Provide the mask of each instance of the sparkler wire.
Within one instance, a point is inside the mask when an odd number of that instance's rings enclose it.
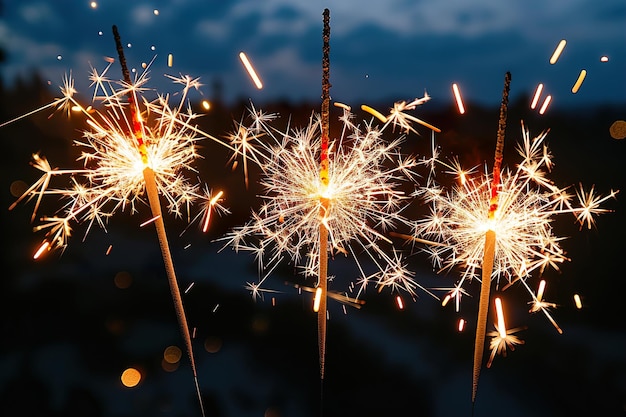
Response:
[[[322,132],[321,141],[320,168],[320,179],[324,188],[328,187],[329,181],[329,163],[328,159],[329,133],[329,107],[330,97],[329,92],[330,88],[329,75],[330,64],[329,59],[329,51],[330,27],[329,22],[330,16],[329,9],[325,9],[323,13],[323,46],[322,69],[322,93],[321,116],[321,128]],[[320,301],[318,313],[318,335],[320,370],[320,379],[324,380],[326,334],[327,318],[327,278],[328,256],[328,231],[323,221],[320,221],[319,270],[318,286],[321,290]],[[326,217],[329,207],[328,199],[322,198],[322,204],[320,208],[320,220],[322,220]]]
[[[136,101],[132,90],[128,95],[131,113],[133,133],[137,141],[138,148],[145,166],[143,174],[150,207],[157,233],[160,248],[177,317],[186,348],[193,374],[196,392],[200,405],[202,416],[206,416],[200,390],[196,367],[188,324],[182,299],[171,254],[159,199],[159,195],[154,171],[148,164],[148,159],[146,147],[143,141],[143,125],[139,116]],[[126,63],[120,36],[117,28],[114,24],[113,33],[125,82],[131,86],[131,80]]]
[[[487,319],[489,304],[491,282],[496,246],[496,233],[493,229],[489,229],[485,235],[485,241],[482,265],[481,289],[476,329],[473,364],[472,404],[475,403],[479,376],[481,368],[485,341]],[[505,75],[504,86],[500,111],[496,145],[488,216],[489,220],[493,220],[498,207],[498,191],[500,184],[500,171],[503,153],[508,104],[508,99],[510,88],[511,75],[509,71]]]

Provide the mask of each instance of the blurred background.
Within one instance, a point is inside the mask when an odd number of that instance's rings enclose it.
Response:
[[[90,103],[89,67],[104,69],[108,57],[117,57],[110,26],[118,25],[129,64],[137,73],[154,58],[149,86],[161,93],[173,88],[163,73],[197,75],[205,85],[191,96],[191,108],[202,114],[197,125],[216,136],[226,138],[251,104],[302,127],[320,106],[322,10],[331,9],[331,97],[356,109],[364,103],[383,111],[399,100],[411,100],[428,92],[433,98],[414,113],[442,130],[436,140],[444,154],[457,155],[466,166],[492,164],[504,72],[511,71],[512,79],[504,163],[516,164],[521,120],[535,135],[549,128],[547,143],[556,162],[550,178],[559,186],[582,184],[602,194],[625,189],[624,142],[609,131],[615,122],[626,119],[626,7],[623,2],[472,2],[342,2],[340,6],[308,1],[226,2],[179,0],[174,2],[44,1],[1,2],[0,123],[26,113],[58,98],[63,74],[72,71],[81,102]],[[293,284],[305,284],[290,264],[282,265],[267,282],[274,291],[255,301],[245,285],[259,279],[253,255],[237,254],[214,240],[245,221],[260,204],[259,170],[252,167],[250,189],[246,189],[241,171],[231,169],[229,152],[216,144],[204,143],[198,174],[215,189],[224,189],[230,216],[215,217],[206,235],[173,217],[165,220],[192,333],[199,379],[207,416],[290,416],[471,415],[471,358],[479,286],[471,284],[460,313],[423,293],[413,300],[405,294],[403,310],[389,291],[366,293],[361,310],[330,301],[325,380],[320,385],[316,319],[310,293],[298,291]],[[32,203],[1,211],[4,271],[1,282],[0,407],[2,416],[200,416],[192,375],[179,332],[156,235],[151,228],[138,226],[150,216],[148,207],[113,217],[105,230],[77,227],[67,249],[36,261],[31,258],[42,238],[31,230]],[[541,313],[530,314],[526,291],[517,285],[497,294],[505,300],[508,327],[523,327],[519,336],[526,342],[482,371],[474,415],[543,416],[590,415],[623,416],[626,409],[626,338],[622,298],[626,287],[621,261],[626,224],[622,194],[618,194],[592,230],[580,230],[573,217],[559,216],[553,224],[571,261],[543,275],[548,282],[546,300],[559,304],[552,314],[565,333],[559,334]],[[39,174],[29,163],[32,153],[41,152],[58,168],[77,167],[81,150],[72,144],[87,127],[83,119],[45,110],[0,128],[3,147],[0,179],[3,205],[7,208]],[[436,275],[425,255],[416,253],[407,259],[419,283],[429,288],[453,285],[456,273]],[[418,128],[422,136],[410,135],[403,150],[423,157],[430,152],[429,131]],[[339,258],[330,261],[336,288],[359,272]],[[258,91],[237,58],[245,50],[265,84]],[[530,106],[538,83],[554,98],[543,114]],[[132,368],[142,375],[137,386],[124,386],[122,373]],[[452,95],[451,83],[460,85],[466,112],[461,115]],[[548,62],[561,38],[568,41],[557,63]],[[339,130],[339,110],[331,107],[331,135]],[[588,75],[577,93],[570,90],[584,68]],[[425,210],[416,203],[406,214],[417,217]],[[117,80],[122,72],[113,64],[108,75]],[[573,305],[574,293],[582,296],[582,310]],[[370,120],[371,115],[355,109],[357,119]],[[468,321],[464,332],[456,328],[460,317]],[[53,204],[40,210],[49,214],[58,206]],[[202,100],[212,103],[209,111],[202,109]],[[528,281],[536,289],[539,278]]]

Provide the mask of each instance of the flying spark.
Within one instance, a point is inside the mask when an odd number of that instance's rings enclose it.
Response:
[[[492,337],[490,344],[491,353],[487,364],[487,368],[491,367],[494,358],[496,354],[506,356],[507,348],[512,351],[514,350],[516,345],[524,344],[524,341],[514,334],[523,329],[521,328],[507,329],[505,323],[501,299],[496,296],[495,301],[497,320],[498,325],[494,325],[496,330],[489,333],[488,336]]]
[[[582,301],[580,296],[578,295],[580,294],[574,294],[574,299],[575,305],[577,309],[582,309]]]
[[[465,112],[464,104],[463,103],[458,85],[455,82],[452,86],[455,99],[460,114],[464,114]]]
[[[259,90],[263,88],[263,85],[257,73],[249,60],[247,56],[244,52],[240,52],[239,57],[243,64],[245,68],[255,85]]]
[[[584,80],[586,76],[587,72],[586,70],[582,69],[576,81],[571,90],[573,94],[576,94],[578,91]]]
[[[539,111],[539,114],[543,115],[546,111],[550,103],[551,103],[552,97],[551,95],[547,95],[545,99],[543,104]]]
[[[558,60],[566,45],[567,41],[564,39],[560,41],[552,55],[550,59],[550,64],[555,64]]]
[[[534,95],[532,100],[530,108],[534,110],[536,107],[540,97],[543,90],[543,85],[541,82],[537,87]]]
[[[415,223],[415,236],[419,242],[427,242],[423,249],[429,256],[434,266],[444,270],[461,267],[462,271],[461,278],[452,291],[461,295],[464,284],[474,279],[479,279],[485,241],[479,238],[488,230],[495,230],[497,239],[492,277],[497,282],[503,279],[510,283],[518,281],[524,282],[535,272],[542,273],[548,266],[558,270],[560,264],[569,260],[561,246],[562,237],[555,236],[552,227],[553,219],[558,215],[573,214],[581,227],[591,228],[594,224],[594,216],[610,211],[600,206],[609,199],[615,198],[618,191],[612,191],[606,196],[597,195],[593,189],[586,191],[581,185],[574,197],[568,191],[569,187],[559,189],[547,176],[553,165],[552,156],[545,142],[547,131],[532,139],[529,132],[522,124],[522,140],[517,149],[522,160],[514,170],[504,169],[501,173],[501,182],[498,188],[499,204],[493,218],[489,220],[485,214],[489,208],[492,179],[490,175],[477,173],[476,169],[464,170],[457,160],[445,161],[437,159],[436,163],[457,179],[463,176],[464,180],[447,190],[434,181],[434,172],[426,185],[419,188],[416,194],[420,196],[431,206],[430,213]],[[534,303],[540,311],[551,304]],[[531,288],[525,286],[534,302],[536,298]]]

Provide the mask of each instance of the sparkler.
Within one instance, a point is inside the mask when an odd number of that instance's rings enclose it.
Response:
[[[270,124],[279,116],[252,109],[248,112],[252,121],[247,125],[238,124],[236,137],[246,137],[250,159],[258,163],[263,175],[261,183],[266,192],[261,197],[265,202],[248,223],[233,230],[220,239],[237,251],[250,251],[256,255],[262,275],[258,283],[248,285],[255,297],[261,294],[261,286],[280,262],[287,257],[306,277],[317,277],[316,292],[319,288],[318,323],[320,375],[324,379],[325,337],[327,309],[329,255],[341,254],[353,258],[359,270],[355,300],[372,284],[380,290],[388,286],[392,292],[404,290],[414,297],[419,286],[405,264],[401,252],[387,250],[393,242],[385,236],[386,231],[403,225],[410,227],[412,223],[401,214],[411,201],[410,195],[401,188],[402,184],[413,185],[415,176],[412,170],[417,164],[416,158],[403,156],[399,149],[405,135],[386,143],[382,136],[384,132],[399,127],[404,130],[415,131],[411,123],[419,120],[405,112],[427,101],[428,96],[408,102],[396,103],[384,125],[377,127],[372,121],[356,124],[349,106],[340,103],[342,131],[338,139],[330,139],[328,122],[330,107],[328,72],[329,62],[323,58],[322,106],[320,115],[313,114],[305,128],[280,130]],[[327,56],[328,14],[325,10],[324,55]],[[371,263],[362,262],[361,255]]]
[[[84,149],[80,159],[84,165],[82,169],[53,169],[45,157],[34,153],[32,166],[44,173],[10,208],[25,200],[36,200],[31,221],[36,220],[42,199],[46,196],[61,197],[65,202],[54,216],[42,216],[40,225],[35,226],[34,231],[46,231],[44,240],[35,257],[54,249],[65,249],[72,232],[72,223],[87,223],[85,237],[95,224],[105,230],[108,219],[119,211],[137,212],[137,202],[143,202],[146,194],[152,215],[151,221],[155,226],[180,328],[191,364],[198,397],[204,415],[189,330],[166,234],[160,200],[161,196],[166,201],[168,211],[177,217],[190,216],[191,207],[198,202],[203,209],[190,223],[201,217],[204,230],[212,212],[224,213],[229,211],[222,205],[221,192],[215,195],[206,187],[201,191],[201,185],[187,178],[196,171],[192,164],[198,157],[195,142],[207,138],[231,147],[197,128],[192,122],[197,116],[186,105],[189,91],[200,87],[199,81],[188,76],[169,77],[173,82],[182,86],[179,104],[170,106],[170,95],[159,95],[153,102],[142,97],[148,78],[148,69],[132,83],[125,61],[119,33],[114,25],[113,31],[124,76],[124,81],[114,82],[106,76],[111,64],[101,73],[93,69],[90,78],[94,89],[93,102],[104,103],[104,110],[83,107],[74,97],[73,78],[67,76],[61,89],[62,97],[35,111],[53,107],[60,109],[76,109],[84,115],[89,128],[83,132],[83,138],[74,142]],[[51,184],[58,176],[70,176],[72,185],[68,188],[52,188]]]
[[[319,358],[320,362],[320,378],[324,380],[326,338],[327,316],[327,294],[328,246],[328,230],[325,224],[330,207],[330,202],[327,197],[329,182],[329,119],[330,85],[329,77],[330,63],[329,57],[330,49],[330,27],[329,22],[330,18],[329,9],[324,9],[323,16],[322,83],[321,126],[320,161],[320,167],[319,176],[321,185],[320,192],[320,201],[319,216],[321,220],[319,224],[319,273],[317,287],[317,291],[320,291],[317,304]]]
[[[457,299],[457,311],[463,293],[463,284],[474,279],[481,279],[481,291],[474,354],[472,403],[474,403],[482,359],[491,282],[505,279],[509,282],[521,281],[536,302],[536,297],[526,281],[534,271],[541,273],[548,267],[558,268],[559,264],[569,260],[560,246],[561,238],[554,235],[551,225],[552,220],[557,214],[572,213],[581,226],[593,227],[595,215],[608,211],[600,206],[607,200],[616,196],[617,192],[612,190],[606,197],[597,195],[593,188],[587,192],[581,185],[577,192],[577,205],[568,189],[555,186],[547,176],[552,166],[552,157],[544,142],[547,131],[532,139],[522,123],[522,143],[517,147],[522,160],[514,170],[501,168],[506,112],[506,98],[510,79],[507,73],[501,110],[493,173],[477,177],[475,170],[464,171],[458,160],[447,162],[440,160],[433,147],[433,159],[427,161],[431,166],[432,172],[427,184],[416,191],[431,205],[431,213],[415,223],[414,241],[427,243],[424,249],[435,266],[443,270],[461,266],[463,271],[460,279],[448,295]],[[434,180],[434,170],[440,164],[460,181],[448,192]],[[547,314],[547,304],[535,303],[537,308]]]

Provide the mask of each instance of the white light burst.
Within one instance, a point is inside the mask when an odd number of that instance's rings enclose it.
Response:
[[[341,254],[350,257],[356,262],[359,272],[356,299],[372,284],[378,288],[389,287],[392,291],[403,290],[414,296],[419,285],[404,263],[404,256],[394,249],[386,233],[401,225],[410,226],[409,220],[403,216],[403,211],[412,200],[410,196],[415,179],[413,169],[418,164],[415,158],[402,155],[400,148],[404,135],[386,143],[382,133],[390,126],[394,127],[396,118],[377,128],[372,121],[357,125],[348,105],[337,105],[344,109],[341,117],[342,131],[339,139],[331,140],[328,147],[328,185],[324,184],[320,175],[320,156],[322,152],[321,121],[317,115],[312,115],[306,128],[282,131],[269,124],[278,116],[250,109],[251,122],[247,127],[239,123],[231,140],[241,155],[259,163],[263,176],[260,182],[264,189],[262,206],[254,212],[249,223],[235,229],[222,239],[236,251],[250,251],[256,255],[263,274],[253,293],[258,296],[260,287],[280,261],[286,258],[299,267],[305,277],[317,277],[319,272],[320,236],[320,224],[328,231],[328,248],[322,248],[333,255]],[[245,147],[241,138],[246,138]]]
[[[569,260],[561,246],[563,238],[555,235],[552,224],[556,216],[569,213],[575,216],[581,227],[586,226],[590,228],[594,225],[594,215],[609,211],[601,206],[605,201],[616,196],[617,192],[612,190],[608,196],[598,196],[593,189],[586,191],[580,185],[576,198],[565,188],[558,187],[547,177],[552,165],[551,155],[545,143],[546,132],[532,139],[528,131],[522,124],[522,140],[517,149],[522,159],[514,170],[503,169],[498,187],[498,201],[497,210],[491,219],[488,215],[493,180],[489,174],[477,174],[476,169],[464,171],[457,160],[448,163],[437,158],[428,161],[432,170],[428,184],[419,188],[417,192],[430,206],[430,213],[416,222],[414,236],[417,241],[429,243],[423,249],[431,258],[433,265],[443,270],[457,267],[461,268],[461,278],[451,292],[456,298],[465,293],[462,288],[465,283],[473,279],[480,279],[485,243],[485,233],[489,230],[495,231],[496,240],[494,261],[491,279],[497,283],[503,279],[510,283],[521,280],[535,302],[537,297],[525,281],[536,271],[541,274],[547,266],[559,270],[559,265]],[[434,180],[436,166],[443,166],[447,173],[455,176],[457,183],[450,189],[445,189]],[[547,303],[535,303],[535,311],[543,311],[547,314],[546,308],[555,306]]]
[[[34,221],[44,195],[60,197],[63,203],[59,211],[52,216],[42,216],[35,230],[48,230],[44,240],[50,249],[65,248],[72,231],[71,223],[87,223],[86,234],[95,224],[104,229],[109,218],[119,211],[137,212],[137,202],[147,203],[144,170],[148,166],[153,172],[158,193],[165,201],[169,212],[178,217],[190,215],[189,210],[193,204],[199,203],[203,210],[214,210],[220,213],[228,211],[213,196],[208,188],[199,184],[194,162],[199,158],[196,148],[196,141],[213,137],[199,130],[193,123],[197,115],[190,110],[187,99],[189,90],[200,87],[198,81],[187,76],[169,77],[173,82],[182,86],[177,103],[173,106],[169,95],[159,95],[153,100],[141,99],[142,112],[137,111],[140,124],[135,123],[128,113],[129,101],[125,98],[132,95],[138,111],[140,94],[146,91],[147,70],[131,85],[122,81],[112,81],[106,77],[110,64],[101,74],[93,68],[90,78],[94,89],[93,98],[94,106],[101,102],[100,110],[81,105],[74,96],[73,80],[67,76],[61,89],[63,97],[54,101],[57,108],[69,107],[85,115],[88,128],[82,132],[83,137],[74,143],[83,150],[80,157],[83,167],[76,169],[54,169],[43,155],[34,154],[32,165],[43,174],[11,207],[23,200],[36,200],[33,216]],[[55,188],[52,184],[54,177],[70,176],[72,186]]]

